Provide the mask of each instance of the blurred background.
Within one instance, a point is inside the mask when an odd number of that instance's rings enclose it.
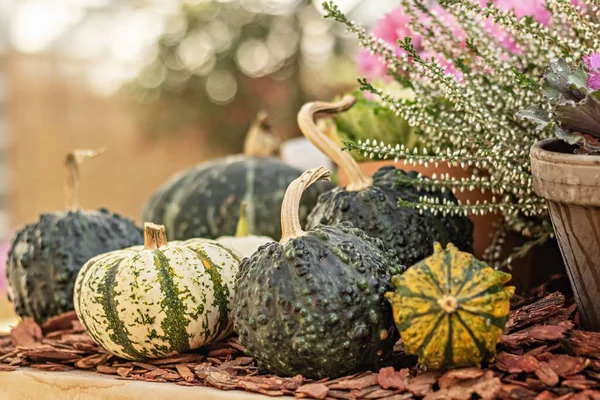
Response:
[[[245,131],[260,109],[268,112],[277,135],[284,140],[299,135],[294,116],[303,102],[315,99],[327,100],[356,86],[357,69],[354,60],[357,44],[339,25],[323,18],[319,0],[0,0],[0,264],[3,268],[10,235],[22,224],[36,221],[39,214],[64,208],[66,173],[63,161],[67,151],[76,148],[108,148],[104,155],[86,164],[82,171],[81,202],[84,208],[105,207],[139,221],[142,206],[152,192],[173,173],[209,159],[241,151]],[[396,0],[336,0],[341,9],[356,21],[368,27],[397,5]],[[4,303],[0,307],[0,317],[10,314],[11,308]],[[3,270],[0,276],[0,293],[5,285]]]

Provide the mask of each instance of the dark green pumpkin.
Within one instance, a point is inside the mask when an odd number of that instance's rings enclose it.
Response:
[[[26,225],[14,236],[8,255],[6,269],[9,299],[13,302],[16,313],[22,317],[33,317],[36,322],[40,324],[52,317],[65,312],[74,310],[73,297],[75,280],[80,269],[90,258],[103,253],[124,248],[143,243],[143,231],[130,220],[104,209],[96,211],[79,209],[79,165],[85,160],[98,156],[104,150],[75,150],[66,157],[66,164],[70,173],[68,185],[71,195],[69,199],[71,211],[42,214],[38,222]]]
[[[466,216],[435,216],[430,212],[423,212],[410,208],[397,206],[399,199],[409,202],[418,202],[420,196],[426,195],[437,198],[442,202],[456,203],[456,199],[452,193],[434,192],[416,189],[413,185],[399,183],[400,178],[416,178],[418,174],[414,171],[407,173],[390,165],[379,169],[372,178],[365,176],[353,159],[318,130],[314,123],[313,117],[316,112],[329,111],[339,111],[350,107],[353,103],[353,99],[347,97],[339,103],[307,103],[299,113],[298,122],[305,136],[343,169],[349,178],[350,184],[346,187],[338,187],[322,194],[307,219],[307,229],[321,224],[332,225],[346,220],[369,235],[380,238],[389,246],[398,252],[401,262],[406,265],[411,265],[432,254],[433,243],[438,242],[444,245],[452,241],[461,251],[472,252],[473,236],[473,225]]]
[[[297,178],[303,172],[284,163],[277,158],[267,157],[266,153],[270,153],[268,145],[254,146],[246,145],[246,153],[203,163],[172,178],[154,193],[148,202],[143,213],[143,220],[165,225],[168,235],[177,241],[197,237],[214,239],[235,234],[241,202],[246,200],[248,225],[253,234],[271,237],[277,239],[281,237],[281,233],[279,212],[285,190],[291,181]],[[328,182],[321,182],[308,190],[303,197],[300,210],[301,219],[303,222],[317,200],[318,194],[332,187]],[[248,139],[254,139],[266,129],[264,120],[259,119],[252,127]]]
[[[9,253],[6,267],[9,297],[13,303],[16,313],[22,317],[28,316],[34,318],[36,322],[42,323],[49,318],[64,312],[73,310],[73,293],[75,280],[80,269],[89,259],[97,255],[143,243],[143,232],[133,222],[105,209],[97,211],[73,211],[42,214],[38,222],[27,225],[18,232],[14,238]]]
[[[282,217],[283,237],[280,243],[265,244],[249,258],[244,259],[240,268],[232,309],[234,328],[247,352],[257,360],[260,366],[272,373],[285,376],[300,374],[309,378],[338,377],[352,372],[373,368],[389,355],[397,338],[391,311],[384,297],[392,275],[401,272],[401,267],[395,256],[380,239],[372,238],[348,223],[331,226],[319,226],[306,232],[302,232],[295,206],[303,189],[320,177],[329,175],[325,169],[309,170],[290,185],[283,203]]]

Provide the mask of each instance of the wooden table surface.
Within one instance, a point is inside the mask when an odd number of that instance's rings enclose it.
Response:
[[[0,372],[0,400],[193,400],[212,400],[273,399],[267,396],[241,391],[223,391],[206,387],[185,387],[170,383],[158,383],[124,380],[120,380],[113,376],[78,370],[63,372],[50,372],[37,370],[29,368],[22,368],[15,371],[5,372]]]

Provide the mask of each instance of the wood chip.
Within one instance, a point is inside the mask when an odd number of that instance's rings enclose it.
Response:
[[[600,359],[600,332],[591,332],[576,330],[572,330],[569,334],[569,336],[566,341],[566,347],[574,354],[580,356],[591,357],[596,359]]]
[[[13,371],[15,370],[19,368],[17,366],[13,366],[4,364],[0,364],[0,372],[7,371]]]
[[[42,364],[32,364],[31,367],[37,369],[48,371],[58,372],[65,371],[73,370],[74,368],[71,366],[62,364],[50,363],[46,363]]]
[[[119,367],[117,368],[116,369],[116,373],[121,377],[125,377],[129,376],[132,372],[134,368],[132,367]]]
[[[82,358],[75,362],[75,367],[82,369],[88,369],[96,367],[98,365],[106,363],[113,356],[109,354],[94,354],[87,357]]]
[[[329,385],[330,389],[343,389],[347,390],[358,389],[363,389],[370,386],[377,384],[378,378],[378,374],[374,374],[370,373],[370,374],[360,377],[352,379],[340,381],[330,386]]]
[[[309,397],[316,399],[325,399],[329,391],[330,390],[328,386],[322,383],[315,383],[311,384],[307,384],[300,387],[296,390],[296,393],[301,393],[306,395]]]
[[[417,376],[409,381],[407,388],[410,392],[417,396],[425,396],[432,391],[433,386],[437,381],[440,376],[439,373],[432,372],[428,372]]]
[[[530,373],[535,371],[539,366],[539,361],[534,357],[526,355],[519,355],[511,354],[506,352],[502,352],[496,355],[496,367],[501,370],[511,373],[516,373],[525,372]]]
[[[567,378],[578,374],[586,368],[589,364],[589,360],[582,357],[575,357],[567,355],[558,355],[547,361],[549,365],[556,373],[556,374],[562,377]]]
[[[100,365],[96,366],[96,371],[103,374],[117,374],[118,372],[117,368],[105,365]]]
[[[408,369],[401,369],[400,371],[396,372],[393,367],[389,367],[380,369],[377,380],[378,384],[384,389],[388,389],[392,388],[401,391],[406,391],[410,375]]]
[[[461,369],[452,370],[444,374],[439,380],[438,384],[441,389],[448,388],[452,386],[457,382],[464,380],[473,379],[478,378],[484,375],[484,371],[480,369],[476,368],[465,368]]]
[[[545,320],[560,311],[564,304],[565,300],[564,296],[558,292],[555,292],[534,303],[525,306],[512,312],[511,313],[505,327],[505,332],[510,332],[522,327],[534,324]]]
[[[177,363],[176,368],[178,372],[184,380],[188,382],[192,382],[196,379],[194,374],[187,365],[183,364],[178,364]]]
[[[13,346],[31,346],[36,342],[41,341],[43,336],[42,331],[38,324],[30,317],[24,317],[22,321],[15,327],[10,331],[10,336]]]
[[[538,367],[535,371],[535,375],[546,385],[550,387],[556,386],[559,382],[559,376],[552,367],[546,362],[541,362]]]
[[[71,312],[64,313],[54,317],[52,317],[42,324],[41,328],[44,334],[55,331],[63,329],[70,329],[72,326],[72,321],[78,321],[75,311],[69,311]]]

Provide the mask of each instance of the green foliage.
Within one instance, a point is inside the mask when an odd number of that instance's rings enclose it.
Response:
[[[472,178],[456,179],[449,176],[422,177],[416,183],[424,187],[454,190],[486,190],[492,193],[493,201],[474,204],[443,204],[428,196],[423,196],[419,202],[401,204],[436,213],[466,215],[500,211],[504,216],[504,223],[498,231],[493,243],[498,243],[506,232],[514,231],[531,238],[531,243],[540,244],[553,235],[546,204],[534,194],[529,159],[529,149],[535,142],[551,135],[551,125],[543,125],[550,116],[551,106],[544,96],[542,75],[551,61],[559,57],[570,63],[600,48],[600,38],[597,34],[597,18],[593,3],[589,1],[579,9],[566,0],[556,0],[546,3],[553,16],[550,26],[542,25],[531,18],[517,19],[513,13],[501,11],[491,3],[483,7],[470,0],[446,0],[440,2],[466,38],[466,46],[461,46],[443,18],[429,15],[428,22],[419,19],[422,4],[415,0],[400,0],[406,14],[411,16],[410,29],[421,36],[421,46],[432,50],[446,60],[451,60],[462,76],[448,75],[438,59],[420,57],[410,37],[399,42],[397,46],[406,51],[399,55],[393,47],[379,40],[357,24],[349,20],[330,1],[323,4],[330,18],[344,24],[349,31],[357,36],[361,45],[385,60],[390,76],[409,81],[416,100],[409,102],[389,94],[382,84],[360,80],[361,89],[378,96],[390,110],[405,119],[431,152],[423,154],[415,149],[376,141],[361,140],[346,144],[346,148],[379,157],[427,164],[446,162],[474,170]],[[580,110],[566,109],[573,104],[561,104],[555,112],[568,124],[582,124],[595,131],[596,125],[590,116],[596,111],[598,97],[586,95],[578,99]],[[514,53],[482,26],[485,20],[491,20],[511,36],[520,51]],[[520,118],[519,112],[532,103],[542,105],[522,112],[534,122]],[[569,79],[571,85],[581,83],[581,74],[576,70]],[[515,249],[517,257],[523,255],[530,246]],[[498,253],[497,249],[490,249],[489,255]],[[432,26],[436,35],[430,35]]]
[[[360,90],[356,90],[351,93],[357,98],[355,105],[349,110],[335,116],[335,124],[338,135],[342,141],[356,142],[360,140],[364,141],[368,139],[378,142],[383,142],[395,145],[400,144],[413,148],[420,148],[419,139],[415,129],[411,127],[403,118],[397,115],[379,101],[367,99]],[[368,154],[364,156],[358,153],[353,154],[355,159],[362,160],[369,159]],[[403,90],[407,97],[409,96],[408,91]]]
[[[582,64],[573,70],[564,59],[560,57],[558,61],[550,63],[544,76],[543,91],[552,112],[552,119],[541,105],[531,106],[521,111],[518,116],[532,121],[538,124],[538,129],[545,129],[548,125],[552,127],[557,137],[570,144],[581,146],[581,153],[600,153],[600,91],[593,92],[588,85],[586,73]]]

